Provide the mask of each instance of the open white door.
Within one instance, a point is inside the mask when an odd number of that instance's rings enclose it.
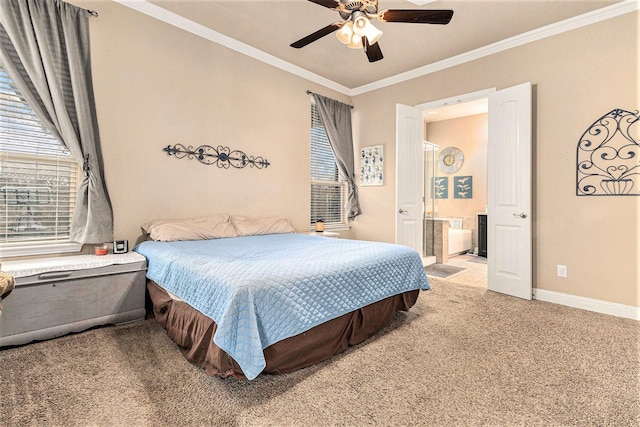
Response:
[[[488,258],[488,289],[526,299],[532,299],[532,260],[531,205],[532,109],[531,84],[527,83],[499,91],[489,95],[488,132],[488,228],[487,232]]]
[[[423,257],[423,182],[424,178],[423,147],[423,123],[422,110],[409,106],[397,104],[396,113],[396,213],[396,243],[408,246],[414,249]]]

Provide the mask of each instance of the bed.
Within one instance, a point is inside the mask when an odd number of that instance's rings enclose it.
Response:
[[[430,289],[420,257],[413,249],[400,245],[313,236],[291,232],[291,228],[244,229],[231,219],[229,223],[234,226],[230,236],[192,240],[146,241],[136,246],[135,251],[145,256],[148,262],[147,285],[155,318],[190,361],[202,367],[210,375],[256,378],[261,373],[277,374],[291,372],[318,362],[366,340],[388,322],[397,310],[408,310],[416,301],[420,290]]]

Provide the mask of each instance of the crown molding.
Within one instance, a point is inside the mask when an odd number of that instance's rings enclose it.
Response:
[[[351,90],[345,86],[267,53],[181,16],[177,14],[155,5],[145,0],[111,0],[117,3],[181,29],[208,40],[275,67],[346,95],[350,96]]]
[[[627,0],[521,34],[471,51],[364,85],[354,88],[350,88],[260,50],[153,4],[145,0],[111,0],[117,3],[211,41],[275,67],[348,96],[355,96],[410,80],[482,58],[500,52],[619,16],[628,13],[640,10],[640,0]]]
[[[452,67],[466,63],[516,47],[596,23],[635,11],[640,10],[640,0],[625,0],[624,1],[552,24],[467,52],[421,67],[364,85],[351,90],[351,97],[400,83]]]

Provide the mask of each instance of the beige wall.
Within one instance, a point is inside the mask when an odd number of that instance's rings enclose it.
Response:
[[[349,98],[142,14],[111,1],[75,1],[76,5],[98,10],[100,17],[91,19],[92,62],[95,94],[105,165],[106,180],[114,208],[115,238],[134,241],[141,235],[139,226],[152,219],[201,215],[224,212],[248,216],[263,216],[281,215],[290,217],[297,230],[309,230],[309,152],[310,102],[306,89],[349,103]],[[201,164],[197,160],[175,159],[163,152],[161,148],[178,143],[196,147],[203,144],[228,146],[254,156],[262,156],[272,163],[267,169],[244,168],[227,170]]]
[[[395,103],[414,105],[494,87],[500,89],[530,81],[534,86],[534,209],[533,216],[534,238],[534,284],[536,288],[640,307],[639,197],[579,197],[575,195],[576,155],[577,142],[585,130],[599,117],[615,108],[634,110],[640,109],[638,87],[638,32],[639,14],[635,12],[512,49],[465,64],[354,97],[358,127],[355,131],[356,147],[378,144],[385,144],[385,185],[377,188],[360,187],[361,202],[364,214],[357,218],[351,231],[354,238],[394,242],[395,199]],[[568,265],[568,278],[556,278],[556,264]]]
[[[431,164],[433,161],[431,156],[427,156],[425,176],[429,182],[425,182],[425,189],[427,200],[427,216],[431,216],[430,212],[434,212],[434,218],[458,218],[462,220],[462,228],[472,231],[472,250],[478,247],[478,236],[477,232],[478,214],[486,211],[487,203],[487,165],[488,115],[485,113],[452,119],[426,123],[424,139],[439,146],[439,150],[435,152],[435,165]],[[461,150],[464,156],[464,160],[460,170],[452,174],[446,174],[438,169],[437,160],[442,150],[448,147],[455,147]],[[430,182],[434,173],[440,177],[448,177],[448,198],[434,199],[431,206]],[[454,193],[454,180],[455,176],[472,176],[472,197],[467,199],[455,198]]]
[[[638,266],[640,262],[638,217],[640,197],[575,197],[575,155],[577,140],[593,121],[613,108],[640,109],[638,90],[638,13],[632,13],[353,98],[339,94],[109,1],[87,0],[73,3],[100,11],[100,17],[91,21],[92,52],[97,109],[106,167],[106,177],[114,208],[116,238],[134,241],[140,236],[139,226],[150,219],[222,212],[257,216],[288,215],[298,230],[307,229],[309,214],[309,101],[307,89],[353,104],[356,147],[385,144],[385,186],[359,188],[363,213],[353,224],[350,236],[361,239],[394,242],[395,209],[395,103],[413,105],[493,87],[504,88],[531,80],[535,92],[534,287],[640,307]],[[175,143],[190,145],[226,145],[269,160],[273,164],[266,169],[223,170],[191,160],[170,158],[160,149]],[[555,277],[555,264],[567,264],[570,277],[563,279]]]
[[[439,152],[447,147],[455,147],[461,150],[464,156],[464,161],[460,170],[452,174],[446,174],[438,170],[436,165],[436,176],[449,177],[449,197],[445,199],[436,199],[434,211],[437,217],[447,218],[454,217],[468,217],[485,211],[487,200],[487,114],[479,114],[465,117],[428,123],[426,125],[426,140],[438,145],[440,150],[436,152],[436,159]],[[458,199],[454,198],[453,180],[455,176],[472,176],[472,198],[466,199]]]

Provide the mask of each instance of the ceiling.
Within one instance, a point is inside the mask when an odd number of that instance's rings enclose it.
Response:
[[[379,42],[384,57],[381,61],[369,63],[363,51],[350,49],[343,45],[331,34],[301,49],[290,48],[291,43],[331,23],[341,20],[337,12],[305,0],[270,1],[263,0],[149,0],[156,11],[167,11],[214,31],[237,41],[243,49],[248,46],[252,54],[267,54],[278,62],[337,84],[347,92],[404,73],[498,44],[510,38],[618,3],[621,0],[565,0],[561,1],[525,0],[484,1],[480,0],[436,1],[380,0],[379,9],[451,9],[455,12],[449,25],[435,25],[400,23],[383,23],[373,19],[372,23],[384,33]],[[129,6],[130,0],[115,0]]]

